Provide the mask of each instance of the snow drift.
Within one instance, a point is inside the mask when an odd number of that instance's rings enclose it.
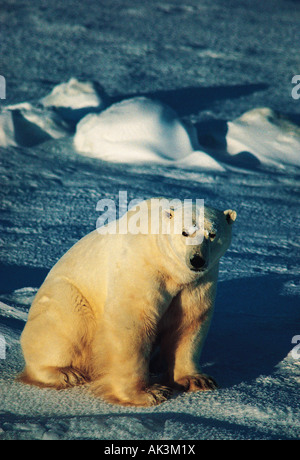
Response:
[[[300,128],[282,115],[268,108],[259,108],[248,111],[236,119],[227,123],[227,133],[225,139],[225,149],[204,147],[199,144],[197,128],[191,122],[182,120],[174,110],[160,101],[145,97],[134,97],[109,106],[109,99],[101,85],[95,82],[71,78],[69,81],[55,86],[50,93],[38,101],[30,103],[25,102],[4,107],[0,113],[0,147],[21,146],[32,147],[48,140],[73,136],[73,145],[76,153],[108,162],[130,164],[161,164],[186,169],[224,171],[232,166],[245,167],[269,167],[282,169],[300,166]],[[218,133],[212,132],[211,137],[218,137]]]
[[[150,162],[186,166],[200,166],[204,169],[210,169],[223,170],[222,166],[206,153],[198,150],[197,132],[192,124],[184,123],[172,109],[159,101],[143,97],[135,97],[113,105],[98,115],[87,115],[77,126],[76,133],[74,139],[74,146],[78,152],[107,161],[125,163],[145,163]]]
[[[227,152],[237,159],[247,158],[247,152],[254,156],[260,163],[277,167],[282,168],[286,165],[300,167],[300,128],[294,124],[282,115],[268,108],[257,108],[247,112],[232,122],[228,122],[228,132],[226,137],[227,143]]]
[[[51,92],[43,98],[37,101],[20,103],[3,107],[0,113],[0,146],[4,147],[11,146],[22,146],[31,147],[51,139],[56,139],[69,136],[73,133],[76,123],[84,116],[88,113],[101,111],[106,107],[107,101],[107,97],[99,84],[91,81],[81,81],[72,77],[69,81],[55,86]]]
[[[45,107],[50,107],[55,108],[62,118],[71,122],[77,122],[88,113],[102,111],[106,106],[108,102],[108,98],[100,84],[96,82],[83,80],[79,80],[73,77],[67,82],[56,85],[50,93],[40,100],[40,103]]]
[[[46,141],[52,138],[56,139],[70,135],[70,127],[51,109],[45,109],[41,107],[32,105],[31,103],[25,102],[5,107],[0,113],[0,146],[4,147],[13,146],[22,146],[31,147]]]

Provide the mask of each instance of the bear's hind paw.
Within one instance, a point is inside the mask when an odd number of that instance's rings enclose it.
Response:
[[[35,385],[39,387],[47,387],[54,388],[60,390],[72,387],[78,385],[82,385],[89,382],[90,378],[84,373],[78,369],[71,366],[63,367],[44,366],[35,369],[33,373],[26,368],[23,372],[17,379],[19,381],[23,383]]]
[[[79,370],[79,369],[68,366],[70,367],[59,368],[58,370],[61,376],[61,388],[65,388],[85,384],[89,382],[89,377]]]

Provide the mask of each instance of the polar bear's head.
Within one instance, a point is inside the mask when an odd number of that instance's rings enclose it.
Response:
[[[162,198],[153,198],[135,204],[117,223],[112,221],[113,226],[106,228],[118,233],[136,235],[140,234],[145,235],[152,234],[161,256],[165,257],[169,264],[175,262],[180,270],[184,271],[189,278],[194,278],[208,271],[224,254],[230,245],[231,241],[232,225],[236,218],[236,212],[230,209],[221,211],[204,205],[204,200],[185,200]],[[143,248],[145,239],[141,239],[142,243]]]
[[[237,216],[236,212],[230,209],[222,211],[209,207],[203,206],[200,208],[195,205],[184,207],[185,219],[182,218],[183,212],[180,206],[164,210],[164,218],[174,222],[172,229],[167,236],[170,244],[175,254],[185,265],[190,271],[200,275],[210,269],[224,254],[229,247],[231,242],[232,225]],[[180,213],[180,218],[176,219]]]

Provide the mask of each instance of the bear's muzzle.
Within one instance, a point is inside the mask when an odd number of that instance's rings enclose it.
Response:
[[[194,254],[192,258],[190,259],[190,263],[192,267],[191,270],[196,271],[203,271],[206,267],[207,265],[205,259],[204,259],[198,254]]]

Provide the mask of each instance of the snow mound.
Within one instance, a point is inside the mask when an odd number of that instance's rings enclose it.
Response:
[[[0,146],[4,147],[13,146],[19,146],[32,147],[53,138],[56,139],[73,134],[77,122],[88,113],[95,112],[99,112],[105,108],[107,103],[107,97],[99,84],[89,81],[80,81],[72,77],[69,81],[55,86],[49,94],[40,100],[32,103],[24,102],[18,104],[5,106],[0,112]]]
[[[24,102],[19,104],[7,106],[0,111],[0,146],[4,147],[13,146],[20,146],[31,147],[52,138],[56,139],[70,135],[70,128],[51,108],[47,109],[35,106],[27,102]]]
[[[58,112],[64,119],[77,122],[88,113],[93,112],[99,112],[105,108],[107,104],[107,97],[103,89],[98,83],[90,81],[80,81],[76,78],[72,78],[67,82],[62,83],[54,87],[50,94],[41,99],[40,102],[44,107],[55,107]]]
[[[211,171],[226,171],[226,169],[217,161],[208,154],[202,151],[198,150],[192,152],[184,158],[179,160],[175,162],[174,166],[179,167],[186,169],[195,169]]]
[[[287,165],[300,167],[300,128],[283,116],[268,108],[257,108],[247,112],[237,119],[232,122],[228,122],[227,143],[227,151],[230,155],[235,156],[239,155],[242,159],[243,154],[253,155],[260,163],[283,168]]]
[[[195,165],[208,169],[224,170],[221,165],[207,154],[197,150],[199,146],[195,128],[190,124],[184,123],[171,108],[161,102],[144,97],[135,97],[112,105],[100,114],[89,114],[78,123],[74,140],[75,150],[87,156],[99,158],[106,161],[122,163],[133,163],[150,162],[176,165],[184,167],[187,159],[187,166]]]

